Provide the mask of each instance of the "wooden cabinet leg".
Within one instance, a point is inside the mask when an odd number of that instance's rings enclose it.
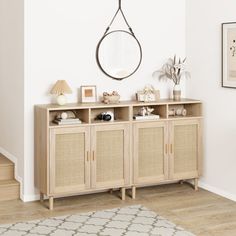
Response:
[[[194,187],[195,191],[198,191],[198,178],[195,178],[194,181]]]
[[[132,188],[132,199],[135,199],[136,197],[136,187],[134,185]]]
[[[43,203],[44,199],[44,194],[42,193],[40,193],[40,202]]]
[[[49,210],[53,210],[54,198],[53,197],[49,197]]]
[[[125,188],[121,188],[121,198],[124,202],[126,194],[126,189]]]

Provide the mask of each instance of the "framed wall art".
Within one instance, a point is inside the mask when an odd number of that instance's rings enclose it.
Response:
[[[222,87],[232,88],[236,88],[236,22],[230,22],[228,23],[223,23],[222,26]]]
[[[97,101],[97,93],[96,86],[94,85],[90,85],[92,86],[81,86],[81,99],[82,103],[93,103]]]

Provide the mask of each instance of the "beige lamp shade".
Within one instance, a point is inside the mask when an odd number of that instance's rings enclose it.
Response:
[[[50,93],[53,94],[71,94],[72,92],[71,88],[69,86],[65,80],[58,80],[54,86],[53,87]]]

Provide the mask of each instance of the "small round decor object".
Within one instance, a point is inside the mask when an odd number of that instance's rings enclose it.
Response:
[[[179,116],[183,115],[182,114],[182,109],[177,109],[176,111],[176,115]]]
[[[67,103],[67,99],[66,99],[65,95],[62,94],[57,97],[57,101],[58,105],[62,105],[61,106],[66,104]]]
[[[110,121],[114,121],[114,112],[110,111],[109,111],[107,112],[106,113],[106,114],[111,116],[111,117]]]
[[[168,115],[171,116],[175,116],[176,110],[177,109],[172,109],[168,111]]]
[[[106,114],[108,113],[104,112],[102,113],[97,116],[97,120],[110,121],[112,120],[112,115],[110,114]]]
[[[103,120],[103,114],[102,113],[97,116],[97,120]]]
[[[68,114],[66,112],[62,112],[64,113],[61,113],[61,119],[65,120],[66,119],[68,118]]]
[[[104,114],[103,120],[106,121],[110,121],[112,119],[111,115],[107,114],[105,116]]]
[[[182,111],[182,116],[187,116],[187,111],[188,110],[184,109]]]

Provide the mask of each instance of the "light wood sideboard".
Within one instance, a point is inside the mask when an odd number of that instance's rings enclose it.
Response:
[[[53,202],[54,198],[118,189],[121,189],[121,198],[125,201],[126,189],[132,188],[132,199],[136,194],[136,188],[140,187],[193,179],[196,191],[198,186],[198,180],[202,171],[202,104],[199,100],[185,99],[178,101],[162,99],[157,102],[147,103],[141,103],[134,101],[127,101],[109,105],[101,103],[87,104],[68,104],[64,106],[52,105],[35,105],[35,148],[36,186],[39,190],[42,202],[45,196],[49,196],[49,209],[53,209]],[[52,122],[56,115],[65,111],[72,111],[82,120],[82,124],[70,125],[57,125]],[[144,106],[154,108],[154,114],[161,115],[159,120],[134,120],[133,116]],[[112,111],[115,117],[115,121],[99,121],[94,118],[103,111]],[[187,110],[187,116],[176,116],[170,115],[169,110],[183,108]]]

